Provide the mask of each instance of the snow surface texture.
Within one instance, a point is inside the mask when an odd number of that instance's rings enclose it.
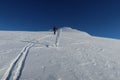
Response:
[[[53,32],[30,32],[10,31],[0,31],[0,79],[3,80],[120,80],[120,40],[114,39],[103,38],[91,36],[87,33],[76,30],[74,30],[70,28],[65,27],[57,31],[59,32],[55,35],[54,36]]]

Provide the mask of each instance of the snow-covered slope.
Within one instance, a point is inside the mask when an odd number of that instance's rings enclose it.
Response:
[[[10,31],[0,31],[0,79],[3,80],[120,80],[120,40],[110,39],[106,38],[94,37],[84,32],[79,31],[70,29],[71,28],[63,28],[58,31],[58,34],[54,35],[53,34],[52,32],[30,32]]]

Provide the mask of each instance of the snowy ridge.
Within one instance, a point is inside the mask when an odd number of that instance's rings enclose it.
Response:
[[[75,32],[80,30],[73,29],[70,27],[63,27],[61,28],[64,33],[64,31],[67,32]]]
[[[55,36],[52,32],[23,32],[0,32],[0,42],[1,40],[0,47],[0,75],[0,79],[3,80],[120,80],[120,53],[119,55],[120,49],[120,40],[111,39],[105,38],[95,37],[87,35],[85,32],[77,31],[72,31],[72,29],[70,33],[70,29],[66,31],[65,29],[60,29]],[[9,66],[8,64],[10,60],[13,60]],[[8,67],[3,69],[5,70],[2,70],[4,66]],[[21,50],[22,48],[22,52],[18,51],[19,50]],[[12,57],[8,60],[6,60],[10,57]],[[5,65],[4,62],[8,62]],[[16,55],[18,56],[14,58],[13,56],[17,56]],[[11,46],[7,46],[10,45],[11,43]],[[20,48],[17,50],[15,49]],[[13,51],[16,50],[16,52]]]
[[[85,36],[91,36],[87,33],[76,29],[72,29],[71,27],[64,27],[59,29],[63,30],[61,31],[64,32],[75,32]]]

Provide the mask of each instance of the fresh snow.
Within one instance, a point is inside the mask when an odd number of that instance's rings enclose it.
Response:
[[[98,37],[92,36],[85,32],[79,31],[71,28],[65,27],[63,28],[58,30],[57,34],[55,35],[51,32],[48,31],[44,32],[33,32],[13,31],[0,31],[0,79],[3,80],[120,80],[120,40],[107,38]]]

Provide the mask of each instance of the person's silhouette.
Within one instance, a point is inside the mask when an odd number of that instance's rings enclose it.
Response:
[[[54,36],[56,33],[57,27],[55,26],[53,26]]]

